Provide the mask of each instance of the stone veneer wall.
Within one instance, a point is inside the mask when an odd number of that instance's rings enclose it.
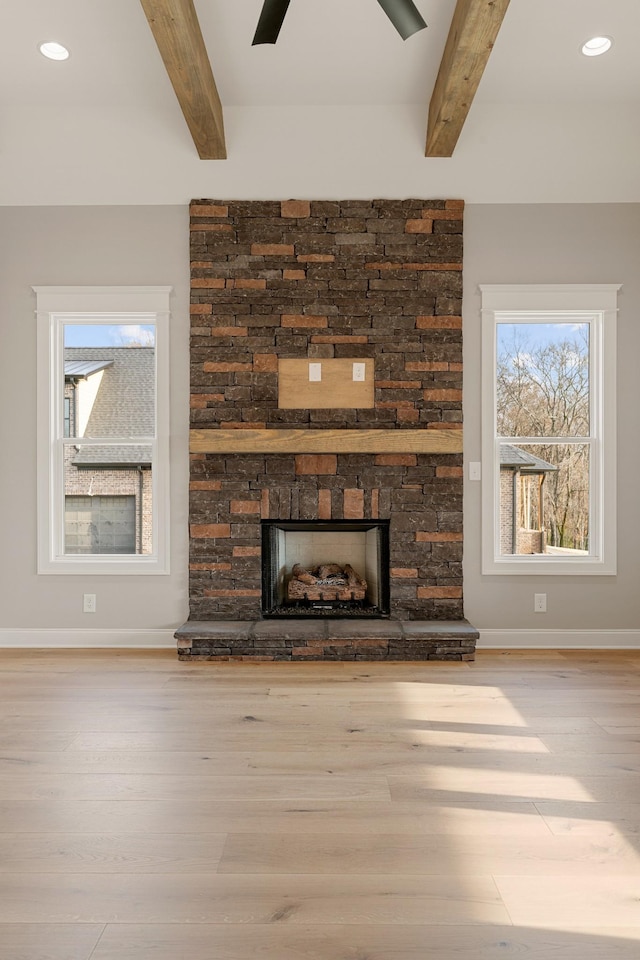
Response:
[[[191,203],[191,426],[195,429],[449,429],[462,427],[462,200],[233,202],[200,200]],[[192,620],[259,619],[261,602],[260,519],[310,519],[391,518],[391,616],[406,619],[462,619],[462,457],[458,454],[191,454],[190,513],[190,603]],[[277,409],[277,371],[279,358],[374,358],[376,407],[369,409]]]

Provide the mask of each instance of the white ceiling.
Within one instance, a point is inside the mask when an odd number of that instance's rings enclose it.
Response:
[[[451,159],[424,159],[424,144],[428,104],[456,0],[415,0],[429,27],[403,43],[375,0],[293,0],[276,46],[250,47],[263,0],[196,0],[196,7],[225,112],[228,161],[199,160],[138,0],[4,0],[3,58],[0,64],[0,204],[183,203],[194,197],[458,196],[472,202],[640,201],[640,58],[635,47],[640,35],[640,0],[512,0],[455,154]],[[587,59],[578,52],[583,39],[603,33],[614,37],[614,49],[604,57]],[[38,42],[54,38],[72,49],[66,63],[47,62],[37,51]]]

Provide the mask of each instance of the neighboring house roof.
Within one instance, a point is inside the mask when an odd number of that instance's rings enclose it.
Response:
[[[500,448],[500,466],[513,468],[525,473],[536,473],[554,471],[558,469],[555,465],[549,463],[525,451],[520,447],[510,444],[502,444]]]
[[[85,378],[112,364],[113,360],[96,361],[70,360],[65,359],[64,368],[65,377],[70,379]]]
[[[155,384],[155,351],[153,347],[65,347],[65,377],[86,377],[103,370],[101,382],[91,410],[84,435],[89,438],[127,437],[138,438],[153,436],[155,416],[154,394]],[[75,466],[128,466],[149,464],[151,460],[151,445],[138,444],[130,446],[81,446],[73,462]]]
[[[151,447],[149,445],[115,446],[106,445],[102,446],[92,446],[90,447],[82,447],[72,462],[75,467],[107,467],[111,468],[150,465],[152,461]]]

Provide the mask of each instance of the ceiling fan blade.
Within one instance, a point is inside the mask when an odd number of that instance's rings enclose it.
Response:
[[[404,40],[421,30],[427,27],[426,23],[412,0],[377,0],[402,38]]]
[[[275,44],[277,40],[281,28],[290,2],[290,0],[264,0],[263,6],[253,40],[251,45],[270,44]]]

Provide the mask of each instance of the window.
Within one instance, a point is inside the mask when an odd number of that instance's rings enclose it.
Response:
[[[483,574],[612,574],[616,572],[615,447],[615,366],[617,285],[482,286],[483,348]]]
[[[40,573],[168,573],[168,313],[170,288],[36,287],[38,334],[38,443],[38,520]]]

